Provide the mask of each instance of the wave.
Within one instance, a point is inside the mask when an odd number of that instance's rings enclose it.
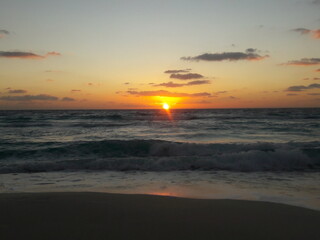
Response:
[[[78,142],[58,143],[54,142],[42,143],[17,143],[12,148],[10,144],[2,143],[0,146],[0,173],[38,172],[57,171],[65,170],[69,171],[78,170],[109,170],[122,171],[131,170],[156,171],[201,170],[257,171],[320,171],[320,142],[314,142],[300,143],[296,142],[280,143],[230,143],[226,144],[222,143],[202,144],[173,142],[154,140],[107,140],[105,141]]]

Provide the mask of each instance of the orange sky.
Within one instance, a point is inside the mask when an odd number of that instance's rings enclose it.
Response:
[[[293,2],[288,0],[282,1],[218,1],[164,1],[160,3],[142,0],[134,1],[77,1],[77,5],[60,0],[55,2],[31,0],[27,2],[3,0],[0,5],[0,109],[148,109],[161,108],[163,103],[168,103],[173,108],[244,108],[277,107],[320,107],[320,22],[319,17],[320,1]]]

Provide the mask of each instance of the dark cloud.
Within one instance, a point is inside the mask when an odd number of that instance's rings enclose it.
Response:
[[[205,77],[200,74],[194,73],[181,74],[177,73],[179,74],[171,74],[170,77],[171,78],[182,80],[198,79]]]
[[[171,81],[169,82],[158,84],[153,84],[154,87],[166,87],[171,88],[182,87],[186,85],[184,84],[175,83]]]
[[[286,63],[280,64],[283,65],[291,65],[302,66],[306,66],[319,65],[320,63],[320,58],[303,58],[300,60],[296,60],[290,61]]]
[[[47,57],[48,56],[59,56],[62,54],[55,52],[49,52],[44,56],[38,55],[34,53],[30,52],[14,51],[0,51],[0,57],[9,58],[29,59],[43,59]]]
[[[10,32],[6,30],[0,30],[0,38],[6,37],[5,36],[10,34]]]
[[[164,83],[158,84],[153,84],[153,86],[158,87],[164,87],[173,88],[187,86],[201,85],[206,84],[210,84],[210,81],[208,80],[194,80],[196,81],[191,81],[185,84],[181,84],[172,82],[172,81]]]
[[[58,100],[58,97],[53,96],[45,94],[41,94],[37,95],[33,95],[15,96],[6,96],[0,97],[0,100],[11,101],[54,101]]]
[[[24,52],[14,51],[12,52],[0,51],[0,57],[11,58],[29,59],[42,59],[45,57],[29,52]]]
[[[312,3],[315,4],[319,4],[320,6],[320,0],[313,0]]]
[[[163,73],[169,74],[184,73],[188,72],[192,69],[185,69],[183,70],[167,70]]]
[[[123,84],[128,85],[130,84],[130,82],[126,82]]]
[[[320,39],[320,29],[312,30],[304,28],[298,28],[291,30],[299,33],[303,35],[310,34],[312,35],[310,36],[316,39]]]
[[[206,92],[196,93],[187,93],[171,92],[163,90],[160,90],[156,91],[127,91],[127,93],[131,95],[142,96],[155,96],[172,97],[211,97],[211,94]]]
[[[286,89],[286,91],[300,92],[301,91],[312,89],[316,89],[320,88],[320,84],[316,84],[315,82],[315,84],[311,84],[308,86],[301,85],[297,86],[291,86]]]
[[[307,95],[315,96],[319,96],[320,94],[320,93],[308,93]]]
[[[320,69],[318,69],[314,71],[319,72],[320,72]]]
[[[5,30],[0,30],[0,34],[4,34],[9,35],[11,33],[9,31]]]
[[[9,90],[8,93],[13,94],[17,94],[24,93],[28,92],[25,90],[18,89],[14,90]]]
[[[222,61],[227,60],[231,61],[246,60],[261,60],[267,57],[270,57],[267,55],[263,56],[259,55],[257,50],[252,48],[248,48],[245,52],[233,52],[213,53],[207,53],[193,57],[184,57],[180,58],[183,60],[190,61]]]
[[[75,101],[75,99],[73,99],[75,98],[65,97],[60,100],[62,101],[66,101],[70,102],[71,101]]]
[[[288,93],[287,96],[298,96],[298,94]]]
[[[194,80],[196,81],[191,81],[186,84],[186,86],[201,85],[205,84],[209,84],[212,82],[208,80]]]
[[[296,28],[294,29],[291,30],[299,33],[302,34],[308,34],[312,31],[311,30],[304,28]]]

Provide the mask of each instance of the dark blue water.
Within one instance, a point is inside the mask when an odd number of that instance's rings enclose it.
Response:
[[[196,170],[261,171],[320,171],[320,109],[222,109],[210,110],[171,110],[169,115],[165,110],[85,110],[73,111],[69,110],[53,111],[0,111],[0,173],[45,172],[68,170],[109,170],[124,171],[128,170],[161,171]]]

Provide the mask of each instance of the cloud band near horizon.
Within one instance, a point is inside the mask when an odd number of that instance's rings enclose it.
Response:
[[[250,48],[249,48],[244,52],[233,52],[213,53],[204,53],[204,54],[193,57],[181,57],[181,60],[190,61],[225,61],[223,60],[232,61],[246,60],[253,61],[257,61],[262,60],[270,56],[266,55],[262,56],[258,54],[256,49]]]
[[[61,54],[57,52],[49,52],[45,55],[39,55],[31,52],[15,51],[0,51],[0,57],[6,58],[10,58],[27,59],[43,59],[49,56],[61,56]]]

